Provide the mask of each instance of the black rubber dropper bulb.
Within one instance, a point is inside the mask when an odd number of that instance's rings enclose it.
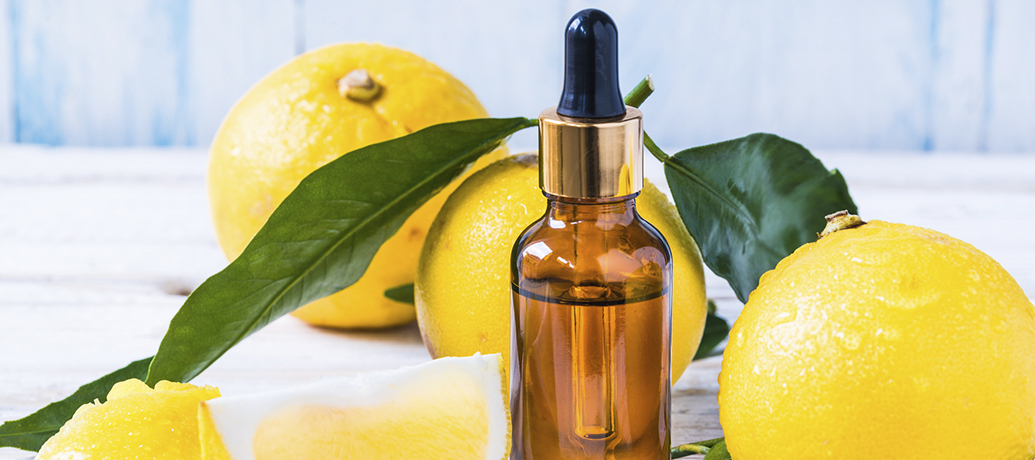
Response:
[[[608,118],[622,116],[627,112],[619,89],[618,70],[618,36],[617,27],[611,17],[604,12],[596,9],[584,9],[573,16],[568,23],[565,38],[565,69],[563,90],[557,110],[558,115],[576,118]]]

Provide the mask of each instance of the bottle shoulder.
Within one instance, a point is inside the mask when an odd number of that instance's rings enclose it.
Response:
[[[530,224],[519,236],[514,246],[515,252],[522,251],[535,244],[541,242],[559,250],[574,250],[573,241],[597,242],[607,245],[616,245],[615,249],[626,250],[651,247],[661,249],[670,260],[671,253],[667,242],[659,230],[638,214],[633,214],[632,218],[619,221],[595,221],[591,220],[575,221],[552,220],[545,216]]]
[[[512,277],[515,283],[523,285],[541,283],[602,286],[611,286],[634,283],[661,287],[667,285],[671,278],[671,253],[666,241],[658,230],[634,212],[629,218],[614,220],[587,220],[565,221],[545,217],[530,225],[517,240],[512,256]]]

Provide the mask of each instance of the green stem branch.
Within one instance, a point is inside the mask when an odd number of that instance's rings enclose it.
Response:
[[[706,454],[710,451],[712,447],[724,440],[724,438],[713,439],[680,445],[671,449],[671,458],[674,459],[699,454]]]
[[[685,444],[676,447],[671,450],[671,458],[675,459],[697,454],[707,454],[710,450],[708,447],[700,446],[696,444]]]
[[[628,93],[624,99],[626,105],[638,108],[654,91],[654,87],[651,75],[648,75],[643,79]]]
[[[645,131],[644,133],[644,145],[653,156],[657,159],[664,164],[667,163],[670,158],[664,151],[663,152]]]

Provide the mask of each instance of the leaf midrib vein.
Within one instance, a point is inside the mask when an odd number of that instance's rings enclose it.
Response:
[[[748,224],[752,230],[751,237],[763,248],[773,256],[779,259],[784,258],[776,250],[768,246],[768,244],[758,236],[761,232],[755,221],[740,205],[714,189],[711,184],[705,181],[688,169],[682,164],[682,160],[672,156],[666,163],[686,176],[707,192],[713,195],[726,205],[736,211]]]
[[[7,438],[11,438],[20,436],[24,436],[42,434],[59,431],[59,428],[48,428],[50,429],[45,429],[30,431],[17,432],[2,434],[0,434],[0,439]]]

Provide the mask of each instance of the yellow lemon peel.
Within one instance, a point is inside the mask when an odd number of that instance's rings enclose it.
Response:
[[[145,458],[157,460],[189,460],[201,458],[198,425],[198,407],[200,402],[220,397],[218,389],[208,386],[198,387],[193,385],[164,381],[158,382],[153,390],[140,380],[132,379],[115,384],[108,394],[105,403],[96,402],[81,406],[70,420],[41,447],[37,460],[48,460],[126,458]]]
[[[432,356],[465,356],[477,352],[502,354],[509,370],[510,341],[510,258],[513,245],[520,232],[546,210],[546,201],[539,187],[537,155],[525,153],[498,161],[467,179],[449,198],[433,224],[421,255],[416,284],[416,299],[419,323],[424,342]],[[702,260],[696,243],[688,233],[671,201],[647,180],[637,200],[637,211],[664,235],[673,252],[673,321],[672,373],[674,383],[692,360],[702,334],[707,310]]]
[[[332,45],[302,54],[262,79],[235,105],[222,124],[211,146],[208,179],[210,204],[218,241],[229,260],[236,258],[282,200],[313,170],[355,149],[395,138],[435,124],[489,116],[469,88],[435,65],[411,53],[382,45],[357,43]],[[313,325],[344,328],[387,328],[415,320],[414,306],[384,297],[385,290],[413,283],[420,249],[432,220],[450,192],[459,184],[458,180],[420,207],[382,246],[361,278],[347,289],[296,310],[293,315]],[[480,159],[466,175],[507,154],[504,147]]]
[[[732,329],[720,371],[719,414],[730,455],[738,460],[822,459],[861,460],[874,458],[874,445],[884,456],[904,460],[984,458],[1028,460],[1035,456],[1035,309],[1017,283],[995,260],[965,242],[931,230],[874,220],[866,223],[844,212],[830,217],[834,229],[817,242],[802,246],[763,276]]]

